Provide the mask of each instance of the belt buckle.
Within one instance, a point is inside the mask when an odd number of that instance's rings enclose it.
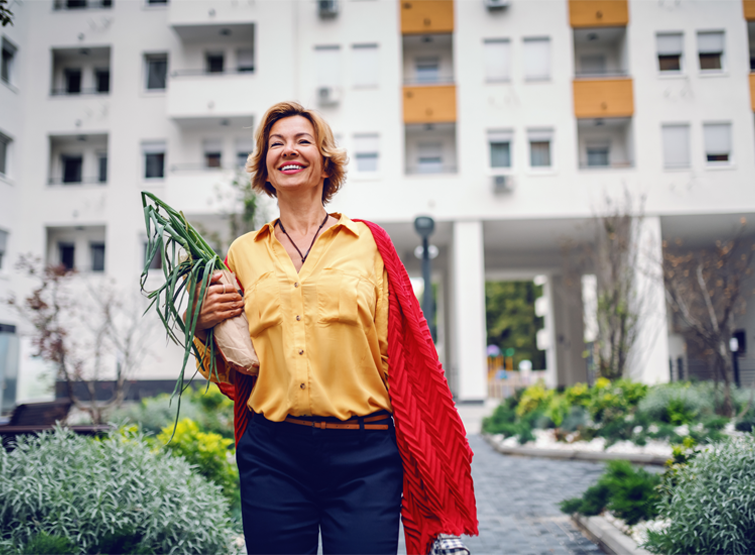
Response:
[[[327,424],[328,423],[324,421],[316,422],[318,421],[313,421],[313,427],[321,429],[326,429]]]

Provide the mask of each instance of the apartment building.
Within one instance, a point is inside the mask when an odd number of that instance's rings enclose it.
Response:
[[[0,296],[23,292],[27,283],[12,272],[13,261],[27,251],[90,276],[109,275],[125,288],[135,288],[144,262],[144,233],[139,191],[152,191],[218,237],[227,233],[222,199],[253,146],[253,130],[270,104],[292,98],[321,111],[350,155],[348,183],[328,208],[379,223],[390,233],[411,274],[420,276],[414,218],[424,214],[435,218],[433,277],[438,286],[438,350],[458,400],[476,402],[487,398],[484,281],[534,278],[545,285],[545,300],[537,304],[546,324],[538,339],[547,356],[546,382],[558,386],[586,380],[582,291],[563,275],[562,246],[565,240],[590,240],[589,221],[607,198],[644,198],[643,257],[638,269],[650,307],[631,376],[652,383],[685,375],[685,345],[669,331],[662,283],[647,276],[662,257],[661,242],[681,237],[689,244],[707,244],[730,233],[742,217],[755,216],[755,73],[755,0],[312,0],[42,0],[14,3],[15,25],[2,28],[2,78],[0,82]],[[9,399],[33,395],[39,369],[16,314],[0,305],[0,362]],[[180,363],[175,349],[158,339],[138,379],[174,379]],[[755,304],[738,322],[744,337],[755,341]],[[276,217],[275,203],[266,204],[268,218]],[[744,365],[755,353],[742,352]]]

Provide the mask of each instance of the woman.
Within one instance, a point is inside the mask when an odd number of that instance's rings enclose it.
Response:
[[[204,357],[205,330],[245,310],[260,367],[257,379],[226,368],[218,359],[220,388],[236,400],[237,458],[240,473],[243,521],[248,553],[316,553],[319,531],[325,553],[397,553],[399,516],[402,511],[409,553],[427,552],[437,533],[477,533],[469,464],[472,457],[430,340],[404,270],[384,231],[369,222],[355,222],[340,214],[328,214],[324,207],[344,182],[346,155],[336,147],[329,126],[315,113],[291,102],[281,102],[268,110],[257,132],[256,149],[248,164],[253,188],[277,198],[281,218],[237,239],[229,249],[227,265],[236,275],[245,297],[217,283],[219,274],[214,277],[200,312],[195,343]]]

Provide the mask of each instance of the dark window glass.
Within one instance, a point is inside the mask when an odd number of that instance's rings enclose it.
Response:
[[[218,54],[207,54],[206,58],[207,64],[207,72],[212,73],[222,73],[224,70],[224,57],[222,53]]]
[[[65,69],[66,93],[69,94],[77,94],[81,92],[81,69]]]
[[[112,0],[102,0],[102,6],[105,7],[112,7]]]
[[[147,58],[147,89],[152,90],[160,90],[166,88],[167,67],[167,56],[155,56]]]
[[[2,55],[0,65],[0,77],[4,82],[9,83],[10,81],[11,68],[14,56],[14,51],[4,46],[2,49]]]
[[[107,156],[103,155],[98,158],[98,180],[101,184],[107,182],[107,166],[108,160]]]
[[[245,168],[247,163],[248,157],[249,154],[245,152],[238,152],[237,155],[237,165],[241,168]]]
[[[709,162],[725,162],[729,161],[729,155],[728,153],[726,154],[708,154],[706,155],[708,163]]]
[[[146,153],[145,176],[147,178],[164,178],[164,165],[165,153]]]
[[[206,152],[205,155],[206,167],[213,168],[217,168],[221,167],[221,153],[217,152]]]
[[[7,158],[8,146],[11,140],[0,133],[0,174],[7,174]]]
[[[587,165],[590,167],[604,167],[609,165],[609,149],[606,147],[592,147],[587,149]]]
[[[677,71],[681,70],[681,55],[677,54],[672,55],[658,55],[660,71]]]
[[[83,161],[82,156],[62,156],[63,173],[62,178],[63,183],[80,183],[82,180],[82,169]]]
[[[750,55],[750,67],[751,71],[755,71],[755,52],[751,52]]]
[[[60,263],[65,269],[70,270],[74,270],[74,260],[75,248],[73,244],[67,243],[59,243],[58,246]]]
[[[66,0],[66,8],[69,9],[86,8],[87,4],[87,0]]]
[[[107,69],[96,70],[96,89],[98,93],[105,93],[109,92],[110,88],[110,71]]]
[[[149,0],[146,2],[150,5],[155,5],[166,4],[169,2],[166,0]]]
[[[700,67],[701,70],[718,70],[722,69],[721,58],[721,53],[699,53]]]
[[[90,243],[91,271],[96,272],[103,272],[105,268],[105,243]]]
[[[491,167],[496,168],[506,168],[511,167],[510,144],[507,140],[506,142],[490,142],[491,163]]]
[[[530,141],[530,150],[531,158],[530,162],[532,167],[550,167],[551,165],[550,141]]]

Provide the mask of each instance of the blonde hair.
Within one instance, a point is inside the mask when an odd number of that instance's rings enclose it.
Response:
[[[275,189],[269,182],[266,161],[267,152],[269,147],[269,137],[272,126],[278,121],[287,117],[300,116],[309,120],[315,131],[315,142],[323,159],[323,170],[328,176],[324,181],[322,196],[323,205],[328,203],[344,183],[346,172],[347,157],[345,149],[337,149],[331,128],[317,112],[305,109],[302,105],[291,101],[286,101],[275,104],[267,110],[256,133],[255,139],[256,145],[255,152],[249,155],[246,166],[246,171],[252,174],[251,183],[253,190],[259,193],[263,192],[272,197],[277,197]]]

